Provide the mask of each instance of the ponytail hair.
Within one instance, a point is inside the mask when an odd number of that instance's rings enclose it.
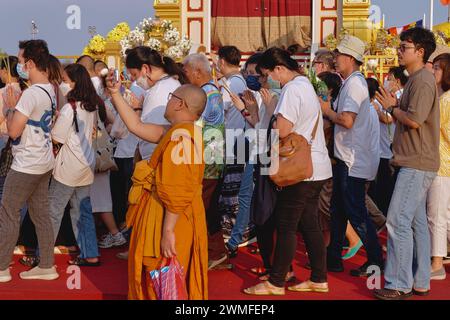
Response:
[[[153,66],[162,69],[170,76],[176,77],[180,79],[185,77],[183,70],[178,66],[174,60],[169,57],[163,56],[157,51],[145,46],[140,46],[127,51],[126,64],[127,69],[141,69],[143,65]]]
[[[59,60],[59,59],[52,55],[49,56],[49,61],[47,69],[48,79],[50,83],[56,86],[58,86],[62,83],[63,78],[62,74],[63,68]]]

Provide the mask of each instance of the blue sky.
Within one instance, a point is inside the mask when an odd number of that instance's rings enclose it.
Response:
[[[31,21],[35,20],[39,29],[38,37],[46,39],[52,52],[59,55],[78,55],[90,37],[88,30],[89,26],[95,26],[100,34],[105,34],[119,22],[126,21],[133,27],[144,17],[153,16],[153,0],[0,0],[1,7],[0,12],[0,48],[11,54],[17,54],[17,44],[19,40],[31,38]],[[386,26],[402,26],[422,18],[425,12],[428,16],[429,6],[429,0],[372,0],[372,4],[378,5],[386,16]],[[66,26],[66,21],[70,16],[65,12],[70,5],[78,5],[81,10],[81,30],[69,30]],[[447,9],[440,5],[439,0],[435,0],[435,23],[447,21]]]

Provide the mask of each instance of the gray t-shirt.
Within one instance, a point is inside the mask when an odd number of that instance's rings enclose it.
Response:
[[[438,172],[440,166],[439,145],[439,133],[440,127],[438,93],[434,77],[432,73],[423,68],[410,76],[399,105],[401,110],[407,112],[407,117],[421,126],[417,130],[397,122],[393,143],[393,149],[394,157],[392,161],[393,166],[406,167],[424,171]]]

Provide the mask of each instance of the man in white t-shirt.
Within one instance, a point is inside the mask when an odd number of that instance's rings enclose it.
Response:
[[[7,282],[11,280],[9,266],[19,234],[20,222],[20,210],[27,203],[30,215],[35,225],[41,257],[39,265],[29,271],[20,273],[21,279],[30,279],[53,280],[59,277],[54,266],[54,235],[49,214],[48,191],[49,182],[54,164],[54,160],[50,130],[53,112],[56,102],[55,93],[52,86],[48,81],[47,68],[49,61],[49,54],[46,42],[41,40],[32,40],[19,43],[19,62],[17,70],[22,79],[30,79],[31,87],[24,92],[18,101],[16,97],[9,97],[7,104],[7,126],[9,136],[14,140],[12,149],[14,157],[13,163],[6,179],[0,211],[0,282]]]
[[[343,242],[348,220],[355,230],[363,243],[367,252],[368,260],[363,266],[350,272],[354,276],[368,276],[368,267],[375,264],[383,270],[383,258],[375,227],[368,214],[365,202],[365,187],[366,181],[374,178],[377,170],[377,163],[373,160],[376,156],[373,151],[372,134],[370,128],[371,118],[369,93],[366,80],[359,70],[364,60],[365,44],[358,38],[351,36],[346,36],[337,48],[337,70],[345,80],[342,86],[333,111],[329,102],[322,102],[323,114],[336,124],[334,134],[335,144],[334,153],[337,163],[334,167],[332,206],[331,211],[331,240],[328,250],[328,270],[334,272],[343,272],[342,253]]]

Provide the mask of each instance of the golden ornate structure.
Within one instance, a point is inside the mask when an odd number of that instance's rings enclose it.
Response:
[[[171,20],[173,24],[178,30],[182,30],[181,20],[182,12],[182,5],[180,0],[154,0],[155,16],[160,18],[163,20]]]
[[[350,32],[350,34],[355,36],[368,43],[372,43],[373,39],[373,34],[372,30],[373,26],[369,20],[370,12],[371,0],[343,0],[342,7],[342,27]]]

